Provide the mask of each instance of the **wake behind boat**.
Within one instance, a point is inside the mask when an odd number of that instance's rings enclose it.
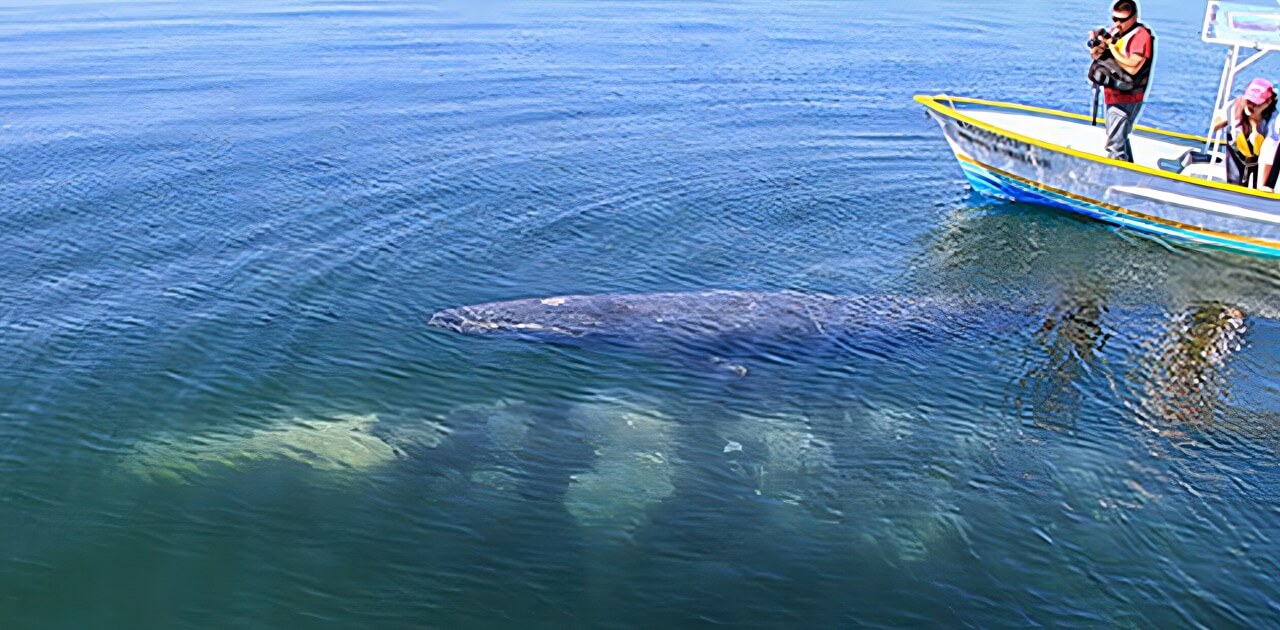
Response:
[[[1105,151],[1106,131],[1089,116],[1009,103],[941,95],[915,98],[939,124],[968,181],[979,192],[994,197],[1061,208],[1134,229],[1204,245],[1269,256],[1280,256],[1280,195],[1225,183],[1224,153],[1217,139],[1138,126],[1131,135],[1134,163],[1107,158]],[[1214,111],[1228,103],[1237,73],[1280,46],[1280,8],[1236,3],[1209,2],[1203,36],[1205,41],[1230,46]],[[1241,61],[1240,52],[1247,47],[1260,51]]]

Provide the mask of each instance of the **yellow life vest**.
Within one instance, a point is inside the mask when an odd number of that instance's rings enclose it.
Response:
[[[1263,134],[1259,133],[1257,127],[1253,126],[1244,113],[1244,108],[1240,106],[1238,116],[1238,125],[1235,120],[1231,126],[1231,143],[1234,149],[1243,157],[1247,159],[1257,158],[1261,153],[1262,146],[1266,138]],[[1249,128],[1248,133],[1244,133],[1247,125]],[[1237,115],[1233,110],[1233,118]]]
[[[1112,47],[1113,53],[1118,54],[1128,55],[1128,45],[1130,41],[1138,31],[1138,28],[1133,28],[1125,35],[1112,41]]]
[[[1237,132],[1233,145],[1241,155],[1247,158],[1255,158],[1260,155],[1262,146],[1266,138],[1255,131],[1246,134]]]

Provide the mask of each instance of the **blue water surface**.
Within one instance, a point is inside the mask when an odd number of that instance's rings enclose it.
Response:
[[[3,627],[84,628],[281,627],[814,627],[901,626],[1270,627],[1280,622],[1280,389],[1280,262],[1185,248],[1034,206],[994,204],[970,193],[943,139],[910,96],[946,92],[1088,112],[1084,32],[1108,20],[1107,2],[762,0],[35,2],[0,3],[0,576]],[[712,289],[957,298],[1033,314],[1033,324],[919,337],[882,334],[820,353],[782,345],[704,354],[470,338],[426,326],[432,312],[465,304],[545,295],[698,291]],[[1190,133],[1204,130],[1225,51],[1198,41],[1202,6],[1183,0],[1148,0],[1142,11],[1158,37],[1157,71],[1144,122]]]

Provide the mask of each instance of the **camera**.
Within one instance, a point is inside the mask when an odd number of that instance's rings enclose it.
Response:
[[[1100,46],[1104,42],[1110,40],[1112,36],[1105,28],[1101,28],[1096,31],[1097,35],[1092,39],[1088,41],[1088,48],[1094,48]]]

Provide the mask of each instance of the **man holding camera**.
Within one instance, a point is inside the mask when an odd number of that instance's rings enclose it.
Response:
[[[1151,72],[1154,49],[1154,36],[1146,26],[1138,22],[1138,8],[1135,0],[1118,0],[1112,6],[1113,27],[1091,31],[1089,44],[1095,67],[1102,63],[1109,68],[1115,80],[1103,83],[1107,134],[1106,150],[1109,158],[1130,162],[1134,161],[1129,137],[1142,107]],[[1089,75],[1094,76],[1092,67]]]

